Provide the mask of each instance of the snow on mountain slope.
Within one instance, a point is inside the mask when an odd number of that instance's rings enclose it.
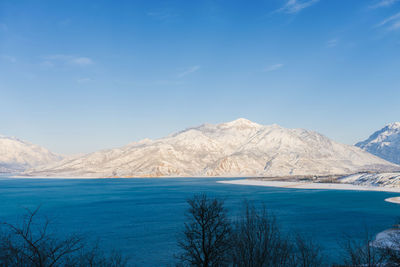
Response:
[[[400,122],[396,122],[388,125],[371,135],[367,140],[357,143],[356,146],[361,148],[375,155],[393,163],[400,164]]]
[[[231,169],[244,169],[248,168],[251,170],[245,171],[250,175],[259,176],[319,175],[353,173],[356,171],[373,170],[378,171],[387,168],[391,168],[388,163],[377,158],[368,153],[364,153],[359,149],[355,147],[337,143],[318,133],[301,129],[286,129],[276,125],[264,127],[259,131],[244,145],[231,155],[222,159],[208,171],[208,175],[216,175],[225,176],[229,175]],[[233,167],[227,167],[228,164]]]
[[[52,165],[28,170],[25,175],[32,176],[55,177],[144,177],[177,176],[189,177],[196,176],[273,176],[306,175],[347,174],[363,171],[399,170],[400,166],[388,162],[372,155],[358,148],[337,143],[315,132],[298,129],[286,129],[277,125],[264,126],[242,118],[234,121],[215,125],[206,124],[179,132],[157,140],[147,140],[132,143],[120,148],[101,151],[72,159],[68,159]]]
[[[348,183],[357,185],[368,186],[373,186],[396,187],[400,187],[400,172],[396,172],[398,173],[365,173],[355,174],[347,176],[340,178],[340,182],[344,183]]]
[[[62,157],[58,155],[52,153],[46,149],[42,147],[23,141],[13,137],[8,137],[0,135],[0,173],[14,173],[22,171],[28,168],[46,164],[53,162],[59,161]]]

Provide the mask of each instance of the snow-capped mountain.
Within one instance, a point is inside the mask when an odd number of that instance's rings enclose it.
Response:
[[[54,177],[142,177],[179,176],[183,177],[204,176],[272,176],[306,175],[348,174],[364,171],[384,171],[399,170],[400,166],[388,162],[370,154],[356,147],[337,143],[318,133],[301,129],[287,129],[276,125],[264,126],[245,119],[239,119],[234,121],[215,125],[207,124],[187,129],[160,139],[154,140],[146,139],[142,141],[129,144],[124,147],[96,152],[72,159],[67,159],[53,165],[29,170],[24,175],[31,176]]]
[[[0,173],[15,173],[23,171],[29,168],[35,167],[41,165],[47,164],[61,160],[62,158],[61,156],[52,153],[46,149],[37,145],[32,144],[18,139],[13,137],[8,137],[0,135]]]
[[[400,122],[396,122],[388,125],[371,135],[367,140],[357,143],[356,146],[361,148],[375,155],[393,163],[400,164]]]

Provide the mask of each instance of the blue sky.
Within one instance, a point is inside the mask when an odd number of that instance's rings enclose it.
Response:
[[[386,124],[400,119],[400,0],[294,0],[228,1],[216,0],[194,1],[16,1],[1,0],[0,5],[0,134],[18,137],[44,146],[58,153],[80,153],[118,146],[147,137],[158,138],[178,130],[206,122],[217,123],[243,117],[262,124],[276,123],[289,128],[304,128],[318,131],[340,142],[353,144]]]

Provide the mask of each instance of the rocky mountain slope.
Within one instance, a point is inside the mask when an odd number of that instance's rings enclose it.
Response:
[[[72,159],[67,159],[55,164],[28,170],[23,174],[29,176],[52,177],[151,177],[170,176],[174,177],[213,176],[275,176],[308,175],[349,174],[364,171],[398,171],[400,167],[370,154],[356,147],[337,143],[318,133],[301,129],[287,129],[276,125],[264,126],[245,119],[239,119],[234,121],[215,125],[207,124],[187,129],[160,139],[154,140],[147,139],[139,142],[132,143],[120,148],[101,151]]]
[[[0,136],[0,173],[17,173],[25,170],[28,168],[36,167],[40,165],[43,165],[56,162],[63,158],[59,155],[54,154],[44,148],[18,139],[13,137]]]
[[[375,155],[393,163],[400,164],[400,122],[396,122],[388,125],[376,132],[371,135],[367,140],[357,143],[356,146],[361,148]]]

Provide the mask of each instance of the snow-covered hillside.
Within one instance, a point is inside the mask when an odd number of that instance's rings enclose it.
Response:
[[[62,157],[58,155],[52,153],[46,149],[42,147],[11,137],[0,136],[0,173],[15,173],[23,171],[30,168],[59,161]]]
[[[207,124],[187,129],[160,139],[154,140],[147,139],[139,142],[132,143],[120,148],[101,151],[72,159],[68,159],[50,166],[36,168],[26,171],[25,175],[31,176],[54,177],[144,177],[177,176],[187,177],[198,176],[274,176],[348,174],[364,171],[385,171],[400,170],[399,166],[374,156],[356,147],[337,143],[318,133],[301,129],[287,129],[276,125],[264,126],[245,119],[239,119],[234,121],[215,125]]]
[[[347,183],[356,185],[369,186],[373,186],[396,187],[400,187],[400,172],[396,172],[398,173],[365,173],[355,174],[347,176],[340,178],[340,182],[343,183]]]
[[[396,164],[400,164],[400,122],[396,122],[388,125],[371,135],[367,140],[358,143],[355,145],[373,154]]]

